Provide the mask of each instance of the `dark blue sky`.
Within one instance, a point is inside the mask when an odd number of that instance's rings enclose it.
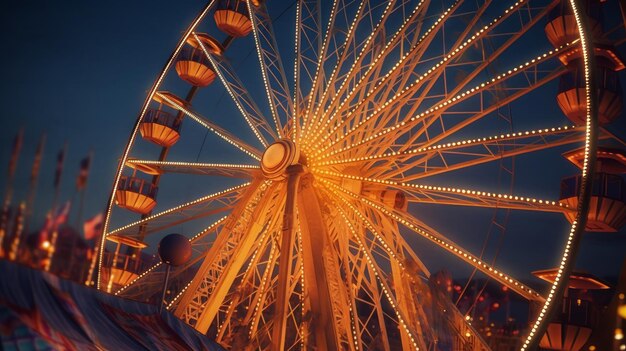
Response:
[[[9,156],[11,140],[21,125],[25,127],[25,141],[18,174],[28,174],[39,135],[45,131],[48,136],[39,189],[38,214],[51,202],[52,177],[56,153],[67,139],[69,146],[63,182],[63,194],[71,195],[80,158],[85,157],[90,149],[96,151],[88,188],[90,199],[86,206],[86,215],[96,213],[105,203],[117,162],[147,91],[184,29],[203,5],[203,1],[117,1],[105,2],[66,1],[61,4],[49,1],[3,2],[0,6],[0,39],[3,49],[0,68],[1,84],[2,119],[4,126],[0,131],[3,142],[0,162],[5,166]],[[27,177],[18,177],[17,197],[22,197]]]
[[[3,126],[0,130],[0,169],[5,170],[13,137],[21,125],[25,128],[25,141],[19,165],[15,199],[25,199],[30,166],[40,134],[46,131],[48,139],[39,185],[39,193],[35,215],[39,223],[52,202],[52,180],[56,155],[66,140],[69,144],[64,176],[62,201],[71,198],[80,160],[93,148],[95,156],[89,181],[85,217],[92,216],[105,207],[117,164],[146,93],[184,30],[204,4],[201,0],[178,1],[68,1],[58,2],[44,1],[0,2],[0,44],[2,48],[0,59],[0,101]],[[616,274],[626,251],[626,235],[623,231],[617,234],[595,234],[587,236],[579,266],[604,274]],[[519,252],[530,252],[536,244],[524,237],[536,238],[553,229],[562,218],[555,217],[533,216],[532,233],[525,227],[514,228],[509,235],[518,235]],[[234,47],[233,63],[236,67],[244,62],[255,62],[255,55],[248,56],[249,49]],[[454,212],[459,224],[444,223],[451,230],[462,230],[466,224],[463,218],[472,212]],[[555,253],[556,247],[548,245],[539,254]],[[525,169],[526,173],[536,176],[539,170]],[[0,173],[0,185],[4,186],[6,175]],[[291,26],[290,19],[277,24]],[[524,222],[525,217],[519,217],[513,224]],[[551,198],[558,196],[558,186],[556,186]],[[281,31],[285,37],[292,31]],[[528,271],[522,265],[518,271]]]

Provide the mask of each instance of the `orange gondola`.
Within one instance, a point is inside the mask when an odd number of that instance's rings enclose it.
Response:
[[[623,106],[622,91],[618,75],[613,69],[613,63],[603,57],[596,57],[596,75],[598,78],[597,90],[598,100],[598,120],[601,125],[610,123],[620,116]],[[584,71],[578,60],[571,62],[568,66],[569,72],[561,77],[557,99],[559,106],[568,119],[578,125],[586,125],[587,104],[586,104]]]
[[[242,37],[248,35],[252,29],[252,24],[250,19],[246,1],[240,0],[222,0],[218,2],[217,8],[214,14],[214,19],[218,28],[227,34],[233,37]]]
[[[553,46],[558,48],[579,38],[576,20],[570,5],[565,1],[563,1],[548,13],[548,22],[544,29],[548,39]],[[601,14],[599,1],[595,0],[588,0],[583,3],[587,13],[588,23],[593,37],[599,37],[602,33],[602,29],[600,20]]]
[[[181,79],[192,85],[200,87],[205,87],[211,84],[215,80],[216,74],[211,63],[202,49],[196,48],[186,47],[181,50],[175,66],[177,73]]]
[[[599,172],[594,175],[592,194],[590,202],[586,228],[587,231],[596,232],[617,232],[626,222],[626,184],[620,175]],[[571,208],[577,208],[579,199],[579,192],[582,175],[566,178],[561,181],[561,202],[565,203]],[[575,219],[574,213],[566,213],[567,219],[572,223]]]
[[[156,109],[148,109],[140,125],[140,132],[143,138],[163,147],[170,147],[178,141],[180,137],[180,133],[179,133],[181,122],[177,117],[165,111]]]
[[[156,196],[158,188],[146,180],[132,176],[122,176],[119,180],[115,195],[115,201],[118,206],[140,214],[148,214],[156,205]]]

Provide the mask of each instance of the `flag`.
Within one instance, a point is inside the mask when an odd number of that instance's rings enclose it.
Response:
[[[56,216],[55,215],[53,226],[54,224],[54,228],[57,228],[66,223],[69,216],[70,207],[70,203],[68,200],[63,206],[62,208],[58,210]]]
[[[31,184],[33,184],[37,178],[39,173],[42,157],[44,147],[46,139],[46,135],[42,134],[35,154],[35,158],[34,158],[32,167],[30,180]]]
[[[14,175],[16,170],[18,158],[19,158],[19,154],[21,150],[23,142],[23,129],[20,129],[14,140],[11,157],[9,163],[8,173],[10,180]]]
[[[103,229],[103,225],[104,215],[103,213],[99,213],[99,214],[85,221],[83,227],[85,240],[91,240],[99,237]]]
[[[39,236],[39,246],[40,246],[47,240],[51,233],[53,220],[52,211],[47,212],[45,222],[40,231]]]
[[[81,191],[85,188],[87,180],[89,174],[91,159],[91,155],[89,155],[81,160],[80,163],[80,169],[79,174],[77,178],[76,185],[77,191]]]
[[[58,210],[53,215],[53,210],[51,210],[47,213],[45,222],[39,234],[39,241],[40,245],[45,241],[49,239],[55,230],[65,223],[66,223],[69,215],[70,207],[70,202],[68,201]]]
[[[55,175],[54,180],[54,186],[57,190],[60,184],[60,183],[65,155],[66,147],[64,147],[57,155],[57,162]]]

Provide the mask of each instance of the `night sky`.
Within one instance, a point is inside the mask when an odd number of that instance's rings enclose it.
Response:
[[[44,1],[0,2],[0,42],[2,49],[0,69],[0,101],[3,126],[0,130],[0,182],[3,193],[12,140],[20,127],[25,128],[25,140],[19,164],[14,201],[25,199],[31,163],[39,137],[44,131],[48,137],[41,172],[37,202],[34,214],[36,223],[40,223],[51,204],[53,191],[52,182],[57,153],[67,140],[68,150],[62,184],[62,201],[72,200],[80,160],[93,150],[94,158],[87,188],[88,197],[83,217],[91,217],[105,208],[118,161],[147,92],[184,30],[204,5],[204,1],[194,0],[183,1],[153,0],[89,2],[69,0],[60,2]],[[540,265],[530,267],[516,263],[552,255],[556,264],[559,242],[538,246],[534,239],[548,235],[556,228],[563,228],[565,220],[554,216],[521,215],[512,221],[508,237],[517,236],[509,250],[508,268],[528,279],[530,270],[548,268]],[[616,275],[626,253],[626,229],[618,233],[586,235],[578,266],[601,275]],[[242,67],[249,63],[257,64],[248,41],[228,52],[234,67]],[[454,208],[449,215],[458,220],[443,225],[450,230],[465,230],[471,224],[472,210]],[[279,43],[293,34],[290,12],[275,23],[289,29],[280,32]],[[192,156],[186,161],[205,160],[202,155],[220,151],[198,143]],[[277,17],[288,4],[279,1],[278,9],[269,5],[272,16]],[[526,168],[520,173],[539,178],[543,170]],[[224,99],[222,93],[217,93],[206,101],[220,104]],[[612,129],[623,135],[625,122],[623,117]],[[476,238],[483,238],[485,227],[484,222],[476,227]],[[226,125],[238,130],[237,122],[218,116]],[[554,184],[554,191],[544,197],[558,198],[558,184]],[[183,187],[183,198],[195,190]],[[246,158],[240,163],[251,162]],[[218,105],[216,115],[221,111]]]

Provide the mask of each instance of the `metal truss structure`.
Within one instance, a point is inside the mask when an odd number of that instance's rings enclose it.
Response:
[[[579,49],[587,59],[589,44],[585,35],[556,49],[538,38],[548,13],[561,3],[557,0],[467,1],[398,0],[380,1],[354,0],[299,0],[285,12],[295,18],[295,40],[289,53],[277,49],[280,36],[266,7],[275,1],[211,1],[188,28],[149,93],[121,159],[108,208],[100,252],[113,245],[107,238],[117,238],[116,255],[140,260],[144,240],[186,223],[202,223],[202,230],[189,237],[195,255],[186,265],[173,269],[166,309],[229,349],[408,350],[485,350],[489,347],[431,278],[431,273],[411,243],[416,236],[433,249],[454,257],[541,307],[523,348],[534,344],[561,284],[558,279],[548,294],[540,294],[500,268],[500,264],[460,245],[414,206],[432,206],[444,213],[453,206],[544,213],[581,217],[586,205],[571,208],[549,194],[539,199],[520,188],[515,194],[478,182],[466,188],[459,184],[471,184],[463,172],[493,173],[492,165],[512,157],[537,158],[536,168],[550,155],[557,161],[564,147],[595,149],[594,98],[588,94],[587,126],[565,125],[553,99],[544,104],[556,79],[566,72],[558,57]],[[161,145],[153,157],[139,152],[139,133],[151,109],[167,110],[188,128],[206,130],[208,137],[233,147],[240,156],[226,163],[169,158],[171,145]],[[165,206],[168,190],[161,185],[158,211],[146,210],[138,221],[115,219],[116,194],[122,189],[157,200],[154,194],[121,187],[120,179],[131,172],[147,174],[155,188],[167,177],[206,177],[231,181],[222,189],[173,206]],[[235,129],[195,103],[202,91],[196,84],[185,92],[169,78],[184,49],[194,48],[216,78],[211,88],[230,98],[230,119],[240,118],[248,130]],[[159,262],[121,282],[114,275],[117,258],[107,263],[100,254],[97,287],[128,298],[153,301],[162,283],[165,266]],[[258,86],[246,86],[249,77],[240,74],[224,53],[235,43],[254,45]],[[209,36],[211,13],[219,10],[241,19],[239,29],[251,31],[246,38],[230,35],[221,43]],[[575,221],[568,231],[564,224],[561,268],[564,274],[572,261],[571,246],[582,229]],[[507,108],[516,115],[516,128],[500,117]],[[581,172],[586,180],[590,177],[591,151]],[[613,138],[601,130],[599,139]],[[575,14],[580,6],[572,1]]]

